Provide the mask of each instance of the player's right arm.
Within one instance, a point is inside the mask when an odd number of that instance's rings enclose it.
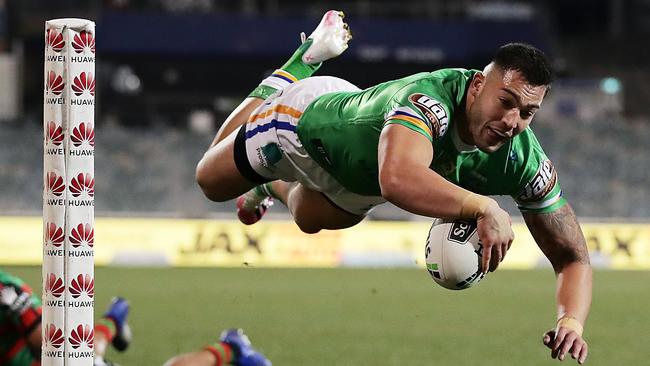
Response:
[[[415,214],[438,218],[469,218],[477,220],[479,236],[484,247],[482,262],[483,273],[495,269],[503,258],[514,238],[509,215],[491,198],[473,193],[449,182],[429,168],[434,155],[433,147],[430,140],[426,135],[404,125],[393,123],[384,127],[380,136],[378,149],[379,179],[382,196],[395,205]]]

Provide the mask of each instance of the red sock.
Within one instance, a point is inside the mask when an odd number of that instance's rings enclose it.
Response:
[[[105,336],[109,343],[112,342],[114,336],[116,332],[116,327],[113,320],[108,318],[102,318],[96,322],[95,327],[95,333],[101,333]]]
[[[218,342],[213,345],[207,345],[204,349],[208,351],[215,356],[216,360],[215,366],[221,366],[229,364],[233,360],[233,355],[232,348],[227,344],[222,342]]]

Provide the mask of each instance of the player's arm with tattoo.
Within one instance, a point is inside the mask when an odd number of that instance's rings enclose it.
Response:
[[[552,265],[557,276],[557,307],[558,327],[545,335],[544,343],[552,350],[552,356],[563,359],[565,353],[569,353],[582,364],[587,355],[587,344],[582,338],[582,328],[588,315],[592,296],[592,274],[586,242],[575,214],[571,207],[567,204],[551,213],[523,213],[524,219],[535,240]]]

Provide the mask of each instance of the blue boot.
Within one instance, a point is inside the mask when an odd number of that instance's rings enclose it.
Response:
[[[116,350],[121,352],[127,349],[132,340],[132,334],[127,319],[130,305],[125,299],[118,297],[112,298],[112,300],[107,311],[103,316],[110,319],[112,319],[116,327],[116,331],[112,343]]]
[[[260,353],[253,349],[250,341],[244,333],[242,329],[230,329],[223,332],[220,337],[220,341],[227,344],[232,348],[234,355],[232,363],[238,366],[271,366],[271,362]]]

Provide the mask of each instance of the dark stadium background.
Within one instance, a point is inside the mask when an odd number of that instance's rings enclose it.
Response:
[[[559,79],[532,127],[559,171],[564,192],[580,216],[642,218],[650,216],[648,153],[649,81],[647,40],[650,34],[650,4],[646,1],[336,1],[327,3],[295,1],[140,0],[66,1],[3,1],[0,10],[0,53],[14,61],[16,77],[3,87],[5,106],[0,113],[2,132],[2,166],[18,166],[0,171],[4,194],[0,201],[1,212],[39,212],[40,183],[12,174],[17,170],[37,169],[39,151],[22,151],[24,158],[20,163],[13,158],[17,151],[9,141],[27,141],[20,146],[29,146],[42,119],[43,21],[59,17],[86,17],[97,22],[97,164],[105,168],[97,172],[97,212],[151,212],[200,216],[233,209],[231,205],[215,205],[200,198],[193,182],[186,179],[224,117],[265,75],[282,64],[299,43],[299,31],[310,32],[326,8],[344,9],[355,36],[344,56],[326,63],[318,74],[340,76],[362,87],[414,73],[444,67],[482,68],[499,45],[509,41],[527,41],[543,49],[552,57]],[[404,218],[404,213],[386,206],[374,214],[383,218]],[[136,161],[158,161],[143,167],[135,165],[137,155],[142,157]],[[149,180],[166,182],[152,188]]]

